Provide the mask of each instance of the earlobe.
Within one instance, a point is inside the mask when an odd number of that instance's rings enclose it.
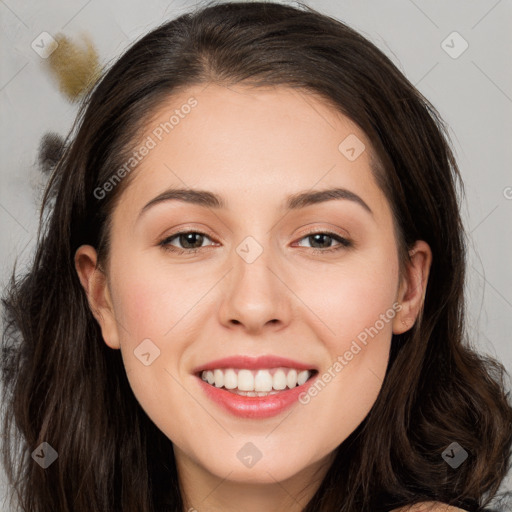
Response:
[[[425,241],[419,240],[409,252],[409,261],[402,280],[397,297],[397,301],[401,306],[400,310],[394,319],[393,324],[393,334],[401,334],[409,330],[414,324],[420,312],[424,302],[432,259],[432,253],[430,247]]]
[[[105,273],[97,266],[97,254],[95,248],[89,245],[83,245],[77,249],[74,260],[75,268],[82,286],[86,294],[91,311],[101,327],[102,335],[105,342],[108,346],[114,349],[119,349],[120,347],[112,302]]]

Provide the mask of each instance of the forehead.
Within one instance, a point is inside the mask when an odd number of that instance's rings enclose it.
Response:
[[[372,159],[370,143],[358,126],[320,98],[304,91],[285,87],[253,88],[246,86],[225,87],[212,84],[191,87],[171,96],[159,105],[145,125],[141,138],[134,144],[134,152],[146,148],[132,175],[122,202],[127,209],[149,200],[167,188],[197,188],[214,192],[225,197],[227,208],[275,203],[276,207],[283,207],[283,197],[305,189],[313,190],[341,186],[374,202],[383,200],[372,173]]]

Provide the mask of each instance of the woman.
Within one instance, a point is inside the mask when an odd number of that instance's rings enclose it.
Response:
[[[22,459],[6,444],[5,464],[23,510],[96,511],[310,511],[484,510],[506,474],[512,440],[512,409],[503,388],[501,365],[472,352],[464,342],[464,240],[456,190],[458,170],[436,111],[376,47],[342,23],[305,7],[246,2],[213,5],[166,23],[137,42],[107,72],[84,103],[77,127],[52,175],[43,204],[44,221],[34,263],[24,280],[14,280],[4,301],[8,321],[4,336],[5,435],[17,430]]]

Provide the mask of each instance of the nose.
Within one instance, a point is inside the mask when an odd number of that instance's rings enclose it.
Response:
[[[235,251],[233,255],[233,267],[224,280],[221,305],[218,311],[221,323],[225,326],[231,328],[235,326],[249,334],[258,334],[268,329],[279,330],[289,324],[292,310],[290,302],[292,294],[286,284],[286,271],[283,265],[270,255],[270,250],[264,249],[260,256],[254,261],[250,263],[243,259]]]

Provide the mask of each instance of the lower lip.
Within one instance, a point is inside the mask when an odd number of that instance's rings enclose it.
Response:
[[[303,393],[306,392],[316,378],[318,372],[302,385],[289,389],[281,391],[275,394],[259,397],[252,397],[239,395],[211,385],[201,379],[201,377],[197,377],[207,397],[221,406],[233,415],[244,418],[259,419],[271,417],[278,415],[298,401],[299,396]]]

